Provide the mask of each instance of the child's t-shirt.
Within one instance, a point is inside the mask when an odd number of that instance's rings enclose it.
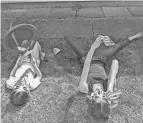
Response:
[[[18,68],[15,74],[15,77],[10,77],[7,81],[7,87],[11,89],[15,88],[14,87],[17,83],[17,82],[27,69],[29,69],[29,68],[33,71],[34,71],[32,67],[31,68],[30,64],[24,64],[19,68]],[[24,80],[25,78],[25,84],[30,88],[28,89],[33,90],[38,87],[38,86],[41,82],[40,81],[37,77],[35,79],[34,77],[32,73],[33,72],[28,72],[26,76],[23,77]]]

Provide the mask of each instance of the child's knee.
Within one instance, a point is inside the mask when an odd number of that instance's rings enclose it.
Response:
[[[23,40],[22,44],[21,42],[21,47],[27,48],[29,45],[28,40]]]

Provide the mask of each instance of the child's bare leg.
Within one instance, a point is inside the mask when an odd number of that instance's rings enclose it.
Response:
[[[97,52],[95,57],[98,59],[102,58],[100,57],[102,56],[106,58],[106,60],[108,60],[120,50],[123,48],[124,48],[128,45],[133,41],[138,39],[142,37],[143,34],[141,33],[139,33],[135,35],[130,37],[129,38],[122,41],[121,41],[113,46],[107,47],[101,50],[99,51],[101,52]]]
[[[85,56],[86,56],[87,52],[79,43],[79,42],[74,39],[74,41],[72,37],[68,35],[69,36],[64,36],[65,41],[69,44],[76,54],[81,58]]]
[[[43,53],[40,45],[37,41],[35,44],[35,45],[32,50],[31,56],[35,58],[35,59],[39,61],[42,60],[42,56],[43,58],[45,54]]]

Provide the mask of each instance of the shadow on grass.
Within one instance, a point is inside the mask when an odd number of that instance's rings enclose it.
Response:
[[[87,117],[88,123],[96,123],[94,122],[102,123],[106,123],[108,120],[108,118],[104,118],[100,117],[102,118],[97,118],[92,115],[90,109],[91,111],[90,107],[91,109],[91,104],[89,100],[87,99],[86,94],[84,94],[78,91],[79,92],[76,92],[68,98],[68,101],[66,105],[64,110],[65,110],[63,121],[60,123],[68,123],[69,121],[68,122],[69,116],[68,117],[69,111],[74,101],[81,97],[85,99],[86,99],[87,105],[88,103]]]
[[[5,108],[1,115],[1,118],[3,118],[6,114],[11,113],[15,113],[21,109],[21,108],[25,106],[16,106],[9,102],[10,103],[6,104]]]
[[[79,92],[76,92],[68,98],[68,101],[66,105],[64,110],[65,110],[64,118],[63,119],[62,123],[68,123],[68,118],[69,120],[68,114],[71,107],[73,103],[77,97],[81,97],[85,98],[86,96],[86,94],[84,94],[78,91]]]

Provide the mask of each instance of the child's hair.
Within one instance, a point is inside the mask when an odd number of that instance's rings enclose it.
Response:
[[[13,90],[10,96],[10,102],[14,104],[14,105],[18,105],[19,106],[25,104],[29,101],[29,94],[27,92],[23,91],[18,91],[17,93],[17,90]]]
[[[96,103],[96,101],[93,101],[92,104],[91,112],[94,117],[99,118],[108,119],[110,114],[110,109],[108,104],[106,103]]]

